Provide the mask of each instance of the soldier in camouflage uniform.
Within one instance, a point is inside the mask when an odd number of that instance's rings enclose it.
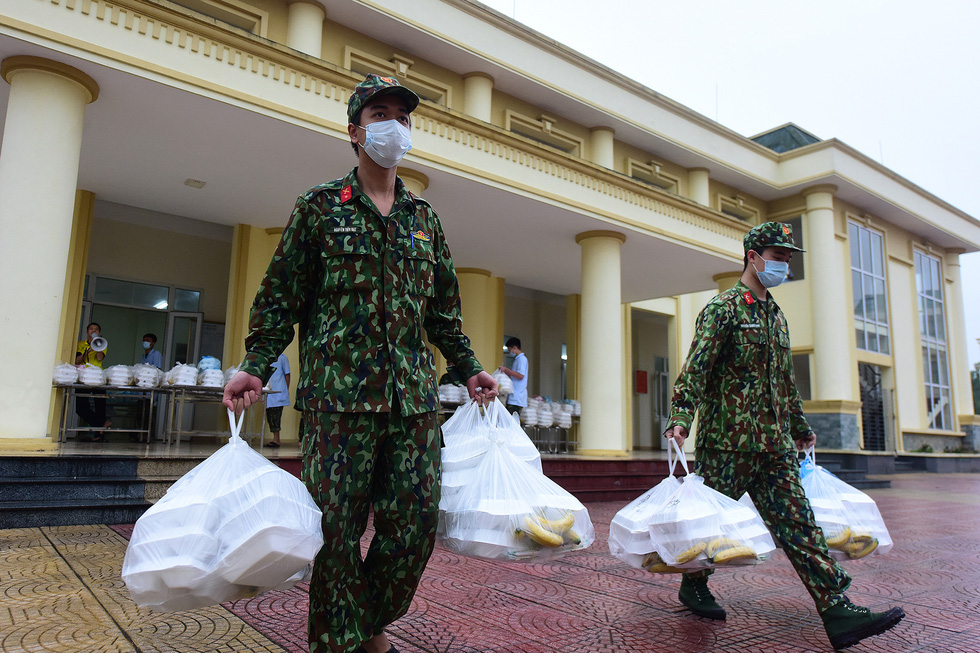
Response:
[[[299,198],[253,304],[242,370],[225,387],[225,405],[239,410],[256,401],[276,359],[293,337],[293,325],[299,325],[300,370],[296,404],[303,412],[303,480],[323,511],[324,545],[316,560],[310,590],[309,640],[311,653],[395,652],[382,629],[406,612],[433,547],[438,518],[440,479],[440,435],[437,417],[438,398],[433,358],[423,341],[422,329],[466,381],[470,396],[484,403],[496,396],[496,384],[476,359],[462,330],[458,281],[438,216],[425,200],[410,193],[396,174],[397,163],[410,147],[410,116],[420,99],[394,79],[370,75],[356,87],[348,103],[349,135],[360,164],[345,177],[313,188]],[[359,544],[372,507],[376,534],[363,561]]]
[[[767,290],[786,278],[793,251],[803,251],[794,244],[790,226],[771,221],[753,228],[744,238],[745,266],[739,283],[712,299],[698,317],[695,337],[686,361],[675,384],[666,436],[683,445],[697,411],[699,421],[694,469],[710,487],[736,499],[748,491],[770,530],[792,563],[820,612],[833,647],[843,648],[893,627],[905,615],[900,607],[878,614],[850,603],[844,594],[852,580],[832,558],[802,489],[796,450],[811,446],[817,440],[803,413],[802,400],[796,387],[786,318]],[[710,570],[683,575],[679,600],[699,616],[723,620],[727,616],[706,586]]]

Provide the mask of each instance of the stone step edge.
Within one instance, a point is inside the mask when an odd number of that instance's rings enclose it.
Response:
[[[104,499],[63,500],[55,501],[0,501],[0,513],[11,511],[36,510],[40,509],[51,510],[102,508],[135,507],[148,507],[151,503],[142,498],[108,498]]]

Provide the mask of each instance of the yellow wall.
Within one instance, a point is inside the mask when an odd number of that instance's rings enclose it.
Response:
[[[501,364],[503,333],[504,290],[505,282],[502,278],[492,277],[488,271],[469,268],[457,269],[462,306],[463,332],[469,337],[474,354],[484,369],[491,373]]]
[[[176,286],[202,291],[202,309],[205,321],[221,323],[225,317],[227,278],[230,256],[229,242],[136,224],[100,218],[97,213],[93,222],[87,273],[127,280]]]
[[[241,224],[235,227],[228,277],[228,294],[224,356],[229,365],[240,365],[245,353],[244,339],[247,334],[248,317],[257,291],[280,239],[280,229],[263,229]],[[281,439],[285,442],[297,441],[300,412],[287,406],[282,415]],[[285,351],[290,364],[291,372],[289,392],[291,403],[295,402],[295,394],[300,368],[298,343],[295,337]]]

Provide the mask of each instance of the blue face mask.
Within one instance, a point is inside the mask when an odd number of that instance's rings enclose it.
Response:
[[[781,261],[775,261],[763,259],[765,263],[765,268],[761,271],[757,270],[753,264],[753,267],[760,282],[765,288],[772,288],[781,284],[787,277],[789,269],[789,263]]]
[[[144,349],[145,350],[149,350],[152,346],[153,345],[149,342],[145,341],[143,343],[142,341],[142,346]]]

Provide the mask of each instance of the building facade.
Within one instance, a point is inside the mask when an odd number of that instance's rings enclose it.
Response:
[[[0,9],[0,107],[4,122],[0,166],[0,257],[5,277],[0,337],[11,373],[0,380],[0,449],[53,448],[60,401],[49,380],[55,363],[73,360],[76,341],[88,320],[100,321],[111,344],[108,363],[134,363],[143,332],[159,332],[166,366],[215,354],[228,366],[241,360],[249,305],[296,197],[317,183],[340,177],[355,163],[346,131],[346,99],[368,71],[395,76],[424,99],[413,117],[413,148],[399,170],[404,182],[440,212],[460,276],[465,328],[484,367],[500,365],[505,337],[519,336],[530,361],[530,392],[582,401],[579,451],[604,456],[660,447],[666,396],[689,345],[697,312],[712,294],[733,284],[742,271],[742,236],[754,225],[771,219],[792,223],[808,253],[794,262],[793,279],[773,292],[790,319],[797,375],[822,448],[850,451],[977,450],[980,427],[973,411],[958,256],[980,248],[980,223],[838,140],[820,140],[792,124],[749,139],[471,0],[112,0],[19,0]],[[296,416],[286,413],[283,431],[295,434]]]

